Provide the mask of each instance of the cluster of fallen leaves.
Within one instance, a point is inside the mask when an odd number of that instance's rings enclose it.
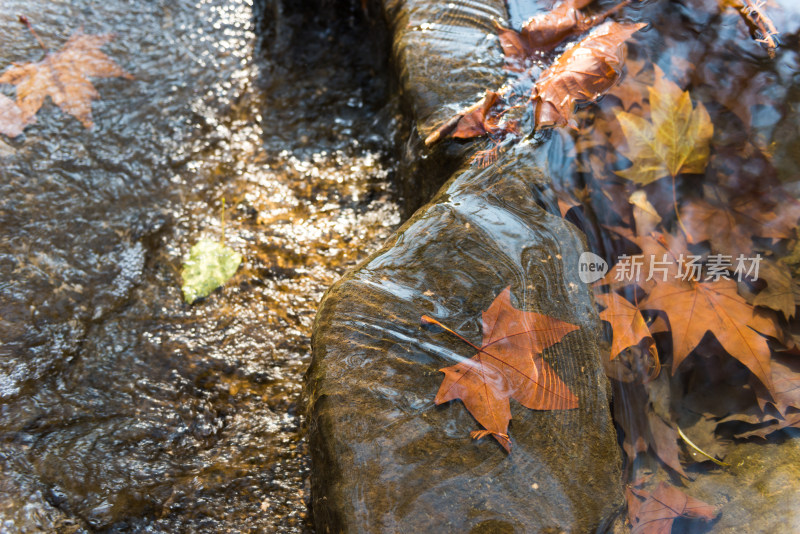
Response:
[[[768,152],[746,136],[715,135],[714,118],[721,113],[733,114],[749,128],[748,104],[729,100],[714,102],[714,113],[655,65],[635,57],[627,61],[627,77],[619,84],[625,57],[624,43],[645,25],[603,21],[626,2],[605,13],[586,15],[592,0],[571,0],[529,20],[519,32],[497,25],[508,69],[534,81],[532,90],[520,98],[519,84],[513,81],[453,117],[425,139],[429,145],[446,138],[489,137],[496,147],[476,156],[482,164],[491,163],[494,150],[507,139],[519,137],[518,107],[532,111],[535,129],[571,125],[579,182],[554,183],[552,206],[585,230],[595,250],[613,267],[594,287],[601,317],[609,326],[610,353],[606,370],[615,391],[614,414],[626,455],[628,480],[636,480],[642,454],[654,456],[675,484],[694,475],[688,468],[703,463],[705,469],[724,467],[725,450],[736,439],[764,439],[787,428],[800,428],[800,323],[795,312],[800,300],[800,236],[797,231],[800,203],[782,187]],[[577,408],[577,400],[541,358],[541,351],[569,334],[572,324],[512,308],[506,289],[483,315],[484,339],[475,356],[447,369],[436,404],[460,398],[482,427],[473,437],[491,435],[510,452],[508,401],[512,398],[533,409]],[[665,482],[646,490],[647,479],[627,485],[630,524],[636,533],[669,532],[676,517],[713,520],[717,510]],[[759,4],[747,0],[720,0],[719,8],[737,7],[758,41],[773,55],[777,45],[775,28]],[[594,102],[605,95],[604,106],[579,109],[576,104]],[[444,326],[426,316],[422,322]],[[543,390],[543,376],[553,387]]]
[[[800,204],[783,188],[769,155],[742,135],[735,143],[718,141],[710,111],[655,66],[636,60],[628,62],[628,78],[610,91],[603,110],[585,117],[576,137],[577,168],[584,180],[581,187],[563,186],[555,192],[561,214],[582,226],[613,267],[594,287],[602,318],[609,326],[610,355],[607,370],[615,394],[614,415],[621,432],[630,477],[635,478],[639,454],[651,454],[679,480],[694,477],[689,467],[705,463],[703,469],[724,468],[725,453],[739,439],[764,439],[785,428],[800,428],[800,352],[794,334],[800,324],[794,315],[800,298],[798,281]],[[633,485],[628,488],[629,513],[634,532],[668,532],[675,516],[713,519],[713,509],[663,484],[650,493]]]
[[[72,35],[58,52],[46,52],[44,58],[37,62],[13,65],[0,74],[0,84],[16,85],[16,101],[0,93],[0,133],[12,137],[20,135],[25,127],[35,122],[37,113],[48,96],[63,111],[75,117],[87,128],[92,128],[91,101],[100,95],[88,78],[95,77],[132,77],[99,49],[112,39],[111,35],[91,35],[78,32]]]
[[[647,24],[618,23],[607,19],[635,0],[624,0],[607,10],[591,14],[585,12],[595,0],[561,0],[551,10],[530,18],[518,31],[496,24],[497,35],[506,60],[506,69],[520,74],[496,91],[488,90],[482,99],[451,117],[426,137],[425,144],[430,146],[448,137],[463,139],[487,136],[491,141],[490,148],[475,154],[474,161],[484,165],[493,163],[501,146],[520,137],[520,122],[516,110],[531,107],[534,117],[534,130],[556,126],[577,126],[574,117],[576,106],[597,101],[619,81],[624,63],[624,43]],[[755,0],[719,0],[721,9],[733,7],[739,10],[754,39],[764,45],[772,56],[777,46],[778,33],[774,24],[764,11],[762,3]],[[635,117],[628,117],[627,128],[634,129],[643,126]],[[532,80],[534,86],[528,95],[521,94]],[[653,126],[657,131],[659,118],[655,117]],[[670,170],[677,173],[672,160]],[[569,40],[580,36],[584,36],[578,41]]]
[[[791,333],[800,290],[793,276],[797,261],[791,254],[798,244],[797,226],[800,205],[779,183],[770,169],[769,157],[748,143],[738,149],[748,154],[748,166],[731,147],[715,152],[712,141],[714,128],[706,108],[654,67],[646,95],[632,103],[622,91],[612,117],[600,117],[580,132],[578,143],[584,172],[592,179],[591,208],[571,190],[558,191],[568,200],[560,204],[564,215],[573,209],[591,209],[600,221],[604,239],[616,254],[608,258],[615,264],[599,285],[598,303],[604,308],[600,316],[613,327],[611,360],[627,355],[627,368],[646,382],[620,381],[618,388],[623,395],[642,396],[631,388],[647,388],[647,378],[661,362],[671,361],[671,372],[676,375],[696,353],[735,359],[751,372],[750,389],[763,413],[759,436],[795,425],[800,408],[800,375],[791,376],[789,358],[799,350]],[[664,417],[670,437],[668,445],[654,436],[647,443],[666,464],[683,474],[672,441],[679,440],[675,423]],[[653,436],[652,428],[627,429],[630,436]],[[749,177],[749,167],[769,171]],[[629,449],[640,452],[643,443]]]
[[[628,2],[627,0],[606,12],[590,16],[581,11],[593,0],[566,0],[547,13],[531,18],[519,32],[497,25],[498,36],[510,71],[522,73],[518,78],[497,91],[488,91],[482,99],[444,123],[426,138],[425,143],[431,145],[446,137],[465,138],[488,136],[499,145],[507,139],[516,139],[519,134],[519,121],[505,117],[514,115],[513,110],[530,106],[534,113],[535,129],[553,126],[562,126],[571,122],[576,104],[594,102],[617,82],[623,63],[623,43],[646,24],[626,24],[610,21],[601,24],[606,18]],[[532,90],[526,98],[519,95],[520,87],[535,78]],[[480,153],[475,157],[485,163],[493,162],[494,148],[487,152]],[[565,48],[565,42],[598,25],[584,37]]]

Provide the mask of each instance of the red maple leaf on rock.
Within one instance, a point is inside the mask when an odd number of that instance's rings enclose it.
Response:
[[[566,335],[580,327],[539,313],[523,311],[512,307],[510,288],[505,288],[482,315],[483,329],[483,340],[480,348],[429,316],[422,316],[422,324],[434,324],[459,337],[478,351],[474,356],[453,366],[441,369],[446,374],[435,399],[436,405],[460,398],[468,410],[486,430],[472,432],[473,437],[480,438],[490,434],[510,453],[511,443],[507,433],[511,415],[509,399],[514,399],[530,409],[541,410],[560,410],[578,408],[578,399],[541,355],[543,350],[557,343]]]

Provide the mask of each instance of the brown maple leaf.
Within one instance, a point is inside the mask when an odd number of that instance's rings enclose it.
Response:
[[[728,354],[740,361],[765,385],[770,392],[774,392],[770,368],[770,350],[764,335],[780,339],[782,335],[773,315],[759,313],[738,294],[736,281],[724,279],[711,282],[696,282],[672,278],[665,281],[658,280],[640,307],[647,309],[664,311],[668,316],[673,343],[673,374],[708,332],[712,333]]]
[[[508,436],[508,424],[511,418],[509,399],[513,398],[528,408],[536,410],[558,410],[578,408],[578,399],[541,355],[541,351],[559,342],[565,335],[580,327],[541,314],[515,309],[511,303],[510,286],[499,294],[488,309],[482,314],[483,340],[480,348],[429,316],[422,316],[422,323],[436,325],[457,336],[478,351],[476,355],[453,366],[441,369],[445,376],[435,398],[436,405],[460,398],[468,410],[486,430],[473,432],[473,437],[479,438],[491,433],[507,451],[511,451],[511,442]]]
[[[751,303],[755,306],[763,306],[777,311],[781,311],[787,319],[792,319],[795,314],[798,294],[800,286],[793,278],[789,267],[783,263],[766,259],[761,262],[759,269],[759,280],[766,282],[766,287],[757,294]]]
[[[580,10],[589,5],[594,0],[566,0],[553,7],[550,11],[533,16],[524,24],[519,32],[497,24],[497,31],[501,46],[506,57],[510,62],[511,70],[517,70],[519,65],[526,59],[540,55],[553,50],[561,43],[568,38],[582,33],[601,22],[612,14],[628,4],[630,0],[625,0],[605,12],[591,16],[585,14]]]
[[[691,200],[685,203],[681,210],[681,218],[688,231],[689,243],[697,243],[707,240],[711,242],[712,251],[732,255],[751,253],[753,249],[752,236],[781,239],[792,237],[800,214],[800,203],[792,199],[779,203],[775,203],[749,196],[737,198],[726,199],[722,202],[711,202],[704,200]]]
[[[562,126],[567,124],[572,117],[575,104],[592,102],[601,96],[618,81],[624,59],[622,44],[635,33],[647,24],[625,24],[609,22],[595,30],[561,55],[549,68],[545,70],[535,84],[531,98],[535,111],[535,129],[552,125]]]
[[[572,117],[574,104],[587,103],[596,100],[615,84],[618,79],[623,61],[621,44],[646,24],[622,24],[610,22],[597,29],[564,53],[543,73],[536,83],[529,99],[535,110],[535,128],[554,125],[565,125]],[[487,91],[487,96],[450,118],[428,135],[424,142],[428,147],[458,131],[461,138],[476,137],[491,132],[491,127],[497,127],[497,123],[489,123],[489,129],[485,120],[494,113],[499,117],[503,112],[489,110],[514,87],[512,83],[498,92]],[[515,133],[516,125],[511,124],[496,131]],[[460,123],[466,119],[464,129],[459,129]]]
[[[615,292],[596,295],[596,300],[605,308],[600,314],[601,319],[610,323],[613,330],[613,337],[611,351],[612,360],[627,348],[637,345],[643,340],[648,339],[652,342],[652,337],[639,308]]]
[[[630,520],[632,527],[632,534],[667,534],[671,531],[674,520],[680,517],[702,519],[708,521],[712,520],[718,513],[715,507],[688,495],[677,488],[662,481],[652,493],[630,486],[626,489]]]
[[[457,138],[468,138],[485,135],[496,130],[498,125],[499,118],[496,113],[490,113],[500,99],[500,95],[493,91],[487,90],[486,94],[482,100],[472,109],[461,117],[450,136]]]
[[[488,89],[484,97],[472,105],[452,117],[431,133],[424,141],[427,146],[433,145],[447,136],[466,139],[486,135],[500,136],[504,134],[514,134],[517,130],[517,121],[510,121],[505,124],[500,124],[503,114],[507,111],[506,102],[502,94]]]
[[[770,423],[766,426],[759,426],[748,431],[736,434],[736,438],[746,438],[757,437],[765,439],[771,434],[778,431],[791,428],[800,429],[800,412],[794,412],[781,419],[770,419]]]
[[[118,77],[133,78],[99,49],[113,38],[109,35],[92,35],[77,33],[72,35],[62,49],[54,53],[47,53],[44,59],[38,62],[12,66],[0,76],[0,83],[13,84],[17,86],[17,103],[25,123],[32,121],[47,96],[65,112],[75,117],[87,128],[91,128],[93,124],[91,116],[91,100],[100,96],[88,78],[93,77]]]
[[[771,396],[761,384],[755,384],[754,389],[758,396],[758,402],[762,411],[767,412],[767,404],[771,404],[783,417],[788,419],[790,415],[790,410],[800,411],[800,363],[795,356],[790,356],[785,353],[777,353],[772,359],[770,363],[773,382],[773,388]]]

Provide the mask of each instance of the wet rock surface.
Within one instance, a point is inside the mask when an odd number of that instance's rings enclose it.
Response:
[[[437,530],[459,532],[589,532],[614,516],[621,504],[620,456],[609,411],[610,391],[600,365],[599,324],[588,290],[577,278],[577,258],[585,246],[579,230],[537,205],[538,190],[549,183],[526,144],[508,152],[490,169],[464,165],[427,205],[418,211],[381,250],[329,290],[315,321],[312,365],[307,375],[314,522],[318,532],[421,532]],[[443,376],[438,370],[474,353],[460,342],[419,329],[420,315],[432,315],[475,342],[480,342],[480,315],[503,288],[510,285],[518,309],[537,311],[582,327],[543,355],[579,399],[579,409],[566,411],[533,411],[512,402],[511,434],[514,450],[509,456],[491,439],[473,442],[468,435],[479,426],[459,401],[435,407],[433,399]],[[502,2],[458,2],[444,6],[434,2],[387,2],[386,11],[394,32],[394,52],[406,106],[415,121],[410,145],[463,104],[472,100],[503,74],[496,54],[487,53],[495,43],[490,19],[505,16]],[[464,161],[464,148],[447,143],[428,158],[451,161],[414,164],[414,152],[401,180],[416,193],[410,204],[450,175],[447,167]]]
[[[577,279],[577,259],[584,246],[579,231],[536,205],[536,189],[546,180],[528,156],[531,147],[520,147],[505,154],[493,169],[467,168],[445,186],[436,198],[405,224],[384,248],[330,289],[315,322],[314,359],[308,375],[314,516],[318,532],[386,532],[443,530],[457,532],[586,532],[594,530],[621,505],[620,459],[609,411],[609,390],[599,362],[598,322],[587,288]],[[460,342],[419,329],[420,315],[432,315],[475,342],[480,342],[480,314],[503,288],[510,284],[517,308],[540,312],[582,327],[543,355],[581,401],[579,409],[566,411],[533,411],[513,403],[510,433],[515,448],[508,456],[492,439],[472,442],[468,434],[479,427],[459,401],[435,407],[433,399],[443,376],[438,370],[474,353]]]
[[[499,0],[460,0],[452,2],[390,0],[374,10],[381,12],[391,33],[395,74],[398,79],[404,113],[410,120],[411,136],[403,148],[398,179],[398,191],[404,201],[404,213],[407,217],[431,198],[439,188],[461,166],[467,146],[449,143],[440,144],[432,151],[423,147],[421,142],[432,130],[459,110],[482,96],[487,87],[499,86],[504,76],[502,55],[496,53],[499,46],[492,21],[505,18],[505,3]]]

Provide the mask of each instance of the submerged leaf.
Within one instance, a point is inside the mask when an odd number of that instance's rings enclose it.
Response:
[[[234,275],[242,260],[242,255],[218,242],[207,240],[201,240],[191,248],[189,258],[184,262],[182,272],[183,284],[182,289],[185,301],[190,304],[196,300],[207,296],[217,288],[221,286]]]
[[[525,23],[519,32],[497,25],[498,37],[502,48],[512,70],[516,70],[523,61],[529,58],[535,58],[554,49],[565,40],[582,33],[595,26],[628,4],[629,0],[624,0],[604,12],[590,16],[583,13],[581,9],[589,5],[594,0],[563,0],[548,11],[533,16]]]
[[[511,416],[509,399],[513,398],[530,409],[541,410],[573,409],[578,407],[578,399],[540,354],[543,350],[557,343],[566,335],[580,327],[541,314],[518,310],[512,306],[510,288],[506,288],[482,315],[483,327],[483,342],[481,347],[468,343],[479,351],[476,355],[453,366],[441,369],[445,376],[434,401],[437,405],[460,398],[468,410],[485,429],[472,437],[481,437],[490,432],[507,451],[511,451],[511,443],[508,437],[508,426]],[[435,324],[462,338],[430,317],[422,316],[422,324]]]
[[[633,462],[637,455],[651,449],[664,465],[684,477],[688,476],[680,462],[679,436],[668,413],[659,413],[653,402],[654,397],[664,399],[654,387],[657,382],[644,383],[635,379],[625,382],[623,376],[615,376],[612,372],[610,376],[615,399],[620,400],[613,403],[614,420],[621,427],[623,439],[622,445],[629,462]],[[667,374],[661,374],[657,380],[664,381]],[[619,363],[619,358],[612,363]]]
[[[88,77],[131,77],[99,48],[113,38],[109,35],[92,35],[77,33],[72,35],[62,49],[54,53],[49,53],[39,62],[22,64],[13,66],[0,75],[0,83],[13,84],[17,86],[17,104],[26,123],[31,121],[48,96],[65,112],[75,117],[87,128],[93,127],[91,115],[91,100],[99,96]]]
[[[760,266],[759,277],[767,283],[766,287],[757,294],[753,301],[753,305],[766,307],[777,311],[781,311],[787,319],[792,319],[795,313],[798,284],[793,278],[789,269],[785,264],[765,259]]]
[[[720,202],[710,202],[706,200],[688,200],[681,209],[681,216],[689,232],[688,239],[691,244],[709,240],[713,251],[725,254],[734,255],[751,253],[753,249],[752,236],[777,239],[788,238],[793,236],[800,213],[800,204],[792,198],[779,203],[766,198],[761,198],[748,195],[724,200]]]
[[[681,173],[703,173],[707,165],[710,151],[709,145],[714,129],[707,111],[701,102],[693,109],[688,91],[683,91],[673,82],[664,77],[664,73],[656,65],[656,77],[653,87],[649,88],[650,110],[650,121],[626,111],[617,111],[616,115],[627,141],[627,149],[622,153],[634,163],[630,168],[615,172],[620,176],[640,184],[645,185],[665,176],[676,176]]]
[[[637,506],[629,506],[631,516],[632,534],[666,534],[671,532],[674,519],[681,517],[702,519],[706,521],[712,520],[718,513],[715,507],[688,495],[672,485],[663,482],[651,493],[641,489],[627,488],[629,503],[642,498],[646,500]]]
[[[567,38],[587,30],[593,19],[583,14],[580,9],[592,1],[566,0],[555,6],[549,11],[535,15],[527,21],[519,32],[497,25],[498,36],[506,58],[514,62],[519,62],[538,53],[550,51]]]
[[[600,97],[615,84],[619,77],[624,59],[622,44],[646,24],[625,24],[610,22],[598,28],[565,52],[546,70],[536,82],[531,99],[535,108],[535,129],[551,125],[563,126],[567,124],[572,117],[575,104],[591,102]]]
[[[639,308],[613,291],[609,293],[596,295],[596,300],[606,308],[600,314],[601,319],[611,324],[613,333],[611,352],[611,359],[615,358],[627,348],[638,345],[642,340],[649,339],[649,345],[653,345],[653,339]]]
[[[713,334],[727,352],[747,367],[767,388],[770,392],[774,392],[770,366],[770,349],[765,338],[761,334],[780,339],[782,335],[773,317],[769,315],[759,313],[738,294],[736,282],[728,279],[702,283],[672,279],[665,281],[656,280],[656,284],[641,307],[664,311],[669,319],[673,342],[673,374],[709,331]]]

